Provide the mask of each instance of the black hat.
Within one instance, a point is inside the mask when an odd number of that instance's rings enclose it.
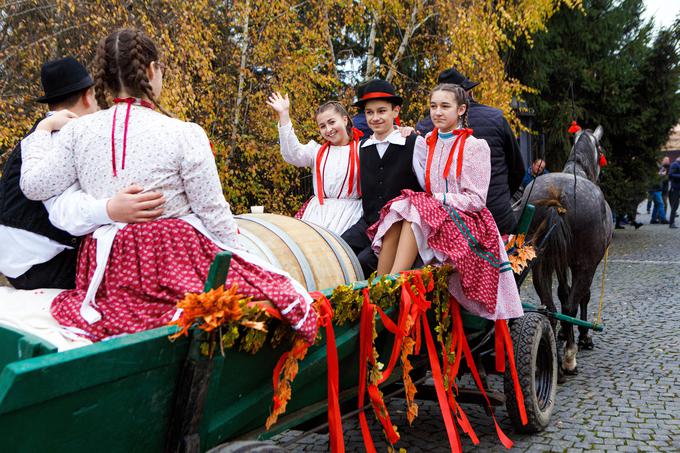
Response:
[[[41,69],[41,81],[45,95],[36,99],[37,102],[46,103],[50,103],[87,88],[91,87],[94,83],[86,68],[72,57],[66,57],[61,59],[50,61],[44,64]]]
[[[451,68],[444,71],[439,75],[438,79],[438,83],[447,83],[460,85],[464,90],[468,91],[475,87],[475,86],[479,85],[479,82],[474,82],[468,79],[467,77],[460,73],[454,68]]]
[[[379,79],[375,79],[357,87],[357,94],[358,100],[353,105],[362,109],[367,101],[380,99],[381,100],[385,100],[397,105],[401,106],[403,102],[402,97],[398,96],[394,87],[389,82]]]

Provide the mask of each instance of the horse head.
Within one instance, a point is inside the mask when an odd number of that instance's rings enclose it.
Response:
[[[603,130],[602,126],[598,126],[594,131],[588,129],[578,132],[575,137],[575,142],[573,146],[568,159],[564,167],[563,172],[568,173],[576,173],[595,183],[599,177],[600,169],[600,158],[602,153],[600,143],[603,134]]]

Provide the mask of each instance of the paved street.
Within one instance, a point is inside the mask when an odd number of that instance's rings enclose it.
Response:
[[[665,225],[648,225],[649,215],[640,215],[638,219],[646,224],[637,231],[630,227],[617,231],[610,251],[603,316],[606,331],[594,335],[595,350],[578,352],[578,374],[559,387],[556,406],[551,425],[545,432],[530,436],[512,433],[504,406],[496,411],[502,426],[515,443],[514,451],[546,452],[613,451],[680,451],[680,230],[671,230]],[[395,446],[407,449],[408,453],[442,451],[448,451],[448,445],[437,403],[421,402],[419,416],[410,428],[405,420],[403,399],[394,399],[389,404],[394,423],[398,425],[402,440]],[[480,407],[466,406],[466,411],[480,439],[477,451],[505,451],[496,437],[491,420]],[[327,435],[314,434],[286,448],[292,451],[328,451]],[[364,451],[357,420],[353,419],[344,424],[347,451]],[[600,268],[593,284],[590,308],[592,318],[596,312],[602,276]],[[531,283],[527,282],[523,288],[523,299],[537,301]],[[290,431],[277,439],[282,444],[299,433]],[[375,441],[383,439],[377,423],[372,423]],[[463,446],[466,452],[475,448],[466,437]],[[384,443],[377,446],[379,451],[387,451]],[[492,382],[498,390],[500,381]],[[375,420],[371,413],[368,421]]]

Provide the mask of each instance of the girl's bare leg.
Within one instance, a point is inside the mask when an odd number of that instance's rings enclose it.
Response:
[[[416,239],[410,222],[404,221],[402,222],[397,250],[390,273],[397,273],[406,270],[412,269],[414,263],[418,255],[418,249]]]
[[[401,226],[403,222],[397,222],[391,226],[385,234],[383,238],[381,250],[379,256],[377,268],[377,275],[383,275],[389,272],[393,265],[397,251],[397,246],[399,242],[399,238],[402,228]]]

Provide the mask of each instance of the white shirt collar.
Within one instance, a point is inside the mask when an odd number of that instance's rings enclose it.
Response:
[[[375,135],[371,135],[362,145],[362,147],[370,146],[375,144],[384,143],[399,145],[404,145],[406,141],[405,137],[402,136],[398,128],[396,128],[383,140],[379,140],[375,138]]]

